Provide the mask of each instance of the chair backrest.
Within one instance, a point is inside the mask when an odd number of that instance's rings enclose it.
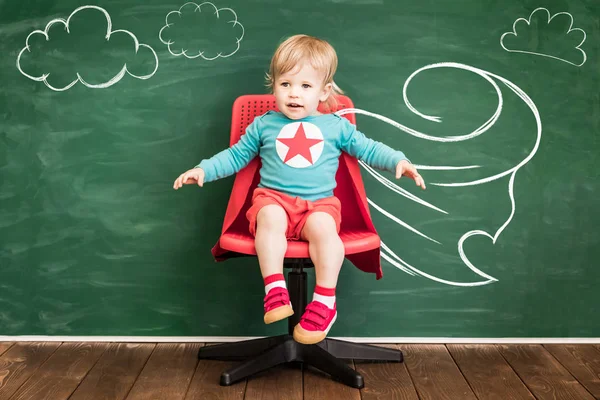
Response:
[[[371,216],[363,214],[368,212],[362,179],[359,173],[352,174],[355,178],[351,180],[349,168],[359,172],[358,161],[343,151],[339,161],[339,167],[336,176],[337,185],[334,193],[340,200],[342,204],[342,219],[341,230],[346,231],[370,229],[363,219]],[[276,105],[275,96],[268,94],[259,95],[244,95],[237,98],[233,106],[230,139],[230,145],[234,145],[245,132],[246,128],[255,118],[271,110],[279,111]],[[255,169],[253,180],[245,197],[244,203],[236,220],[230,228],[235,231],[242,232],[247,230],[248,224],[244,214],[250,205],[252,193],[260,179],[258,172],[260,168],[260,160],[257,156],[251,163],[238,173],[236,177],[236,184],[238,179],[251,179],[248,175],[244,173],[244,169]],[[354,108],[353,102],[346,96],[336,96],[338,104],[336,111],[346,108]],[[356,124],[355,113],[343,115],[352,123]],[[360,201],[364,204],[363,213],[357,212]],[[319,112],[326,112],[321,106]],[[237,186],[234,182],[234,191]]]

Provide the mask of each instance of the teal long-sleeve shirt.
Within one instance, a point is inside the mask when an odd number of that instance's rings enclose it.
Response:
[[[399,161],[406,159],[404,153],[397,151],[382,143],[368,138],[346,119],[335,114],[326,114],[315,116],[309,116],[299,120],[291,120],[281,113],[270,111],[255,118],[235,145],[218,153],[211,158],[202,160],[197,166],[205,171],[205,183],[235,174],[244,167],[258,154],[261,158],[260,181],[258,186],[275,190],[291,196],[313,201],[332,196],[336,183],[335,178],[342,150],[375,168],[394,172]]]

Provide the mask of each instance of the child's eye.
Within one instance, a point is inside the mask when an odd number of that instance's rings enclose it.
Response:
[[[288,82],[285,82],[281,83],[281,86],[286,87],[290,86],[289,85],[289,83]]]
[[[306,89],[312,87],[308,84],[303,84],[302,87]]]

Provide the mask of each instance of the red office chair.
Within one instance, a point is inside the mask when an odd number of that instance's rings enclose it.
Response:
[[[314,267],[309,257],[308,243],[303,241],[289,241],[283,266],[290,269],[287,285],[295,314],[288,318],[288,334],[200,348],[198,357],[202,359],[235,360],[247,361],[222,373],[220,383],[225,386],[282,363],[297,361],[309,364],[329,374],[335,379],[355,388],[364,388],[363,377],[340,359],[382,360],[402,362],[403,356],[401,351],[326,338],[318,344],[304,345],[293,340],[293,330],[303,313],[307,303],[306,273],[303,268]],[[343,151],[336,176],[337,186],[333,193],[340,199],[342,206],[342,217],[340,236],[344,244],[346,258],[362,271],[375,273],[378,280],[382,275],[380,263],[380,241],[370,217],[366,196],[357,160]],[[217,262],[233,257],[255,255],[254,238],[250,235],[245,214],[251,203],[252,193],[259,181],[260,158],[256,157],[243,169],[237,173],[224,220],[221,237],[211,251]],[[230,145],[235,144],[253,119],[270,110],[277,110],[274,95],[244,95],[234,101],[230,141]],[[352,102],[347,96],[338,96],[338,109],[353,108]],[[345,114],[349,121],[355,125],[355,114]]]

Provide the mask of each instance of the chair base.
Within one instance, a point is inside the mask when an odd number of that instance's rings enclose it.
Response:
[[[306,345],[296,342],[290,334],[223,344],[213,346],[206,346],[199,349],[198,359],[227,360],[244,360],[246,361],[222,373],[220,380],[221,386],[227,386],[278,365],[286,363],[300,362],[303,367],[312,366],[328,374],[334,379],[348,386],[359,389],[364,387],[363,377],[342,360],[356,359],[365,360],[403,362],[402,351],[326,338],[321,342],[311,345]]]

